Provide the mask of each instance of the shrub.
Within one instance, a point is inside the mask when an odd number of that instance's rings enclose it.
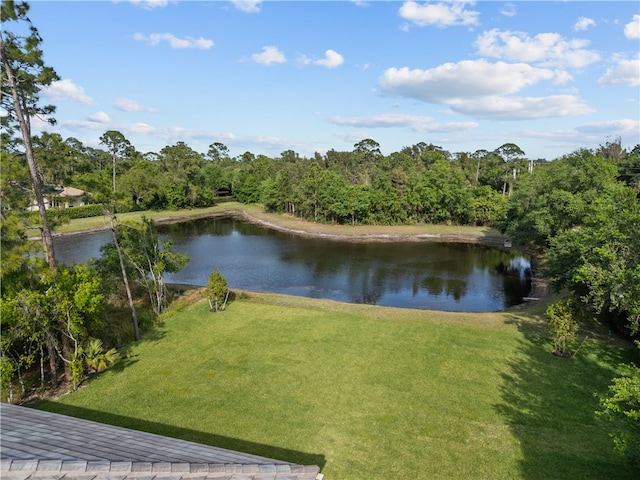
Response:
[[[226,304],[229,296],[229,292],[226,278],[219,273],[217,265],[214,272],[209,277],[207,286],[205,292],[212,312],[217,312],[222,311],[226,308]]]
[[[66,223],[67,222],[74,219],[86,218],[104,215],[105,211],[103,204],[90,204],[82,206],[66,208],[60,208],[54,207],[47,210],[48,217],[56,224]],[[116,207],[116,212],[121,213],[132,211],[131,207],[119,202]],[[36,210],[30,213],[33,223],[39,222],[39,214]]]
[[[640,464],[640,368],[634,365],[624,365],[624,371],[622,376],[614,378],[608,390],[608,396],[600,399],[600,405],[602,409],[596,412],[597,415],[607,419],[614,428],[614,432],[610,435],[614,443],[615,450],[629,461],[636,464]]]
[[[547,327],[552,337],[554,348],[553,354],[565,357],[571,356],[569,350],[575,343],[578,330],[578,323],[576,319],[576,313],[575,302],[571,299],[565,299],[549,305],[545,313],[545,317],[547,321]]]

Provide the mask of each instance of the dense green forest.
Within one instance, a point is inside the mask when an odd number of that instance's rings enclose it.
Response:
[[[43,184],[49,188],[70,186],[87,191],[89,202],[98,204],[116,200],[120,211],[177,209],[210,206],[227,194],[244,203],[260,203],[273,212],[285,212],[311,221],[347,224],[372,224],[443,223],[469,225],[502,226],[505,222],[511,197],[518,188],[532,189],[530,178],[538,178],[553,162],[529,159],[515,143],[506,143],[492,151],[458,152],[452,153],[434,144],[420,143],[384,156],[378,143],[371,139],[359,141],[351,151],[330,151],[310,158],[301,157],[294,151],[284,151],[276,158],[246,152],[237,157],[230,157],[226,145],[212,142],[207,153],[198,153],[183,142],[162,148],[159,152],[139,153],[120,131],[107,131],[100,138],[103,149],[85,146],[76,139],[48,133],[33,137],[33,149]],[[594,151],[569,153],[564,159],[598,157],[611,167],[602,171],[584,172],[585,175],[604,175],[602,183],[614,179],[637,191],[640,184],[640,146],[628,152],[616,140],[604,144]],[[21,171],[20,145],[4,141],[5,169],[11,169],[14,180],[28,189],[28,171]],[[577,184],[560,186],[570,190],[582,187]],[[541,243],[538,237],[526,242]]]
[[[122,211],[176,209],[210,206],[229,196],[243,203],[259,203],[272,212],[293,215],[313,222],[390,225],[428,223],[496,226],[517,243],[544,255],[543,271],[557,291],[567,295],[569,317],[594,319],[631,338],[638,333],[640,317],[640,144],[627,150],[619,140],[606,141],[596,149],[581,149],[551,161],[529,159],[515,143],[507,142],[491,151],[451,152],[426,141],[383,156],[379,143],[369,138],[356,143],[352,151],[330,151],[306,159],[290,149],[273,158],[248,152],[233,158],[224,144],[213,141],[207,152],[197,152],[181,141],[155,152],[139,153],[120,131],[106,131],[98,138],[101,149],[83,145],[79,140],[52,133],[31,134],[30,118],[51,116],[54,106],[40,106],[38,92],[58,77],[53,70],[43,64],[38,33],[33,27],[26,38],[2,31],[2,107],[4,111],[0,156],[1,239],[2,243],[0,360],[3,398],[20,398],[34,383],[43,389],[58,385],[61,369],[66,380],[76,387],[88,373],[107,366],[118,358],[115,349],[135,339],[168,304],[162,273],[179,269],[187,259],[172,253],[170,244],[160,244],[152,222],[119,226],[112,215]],[[71,267],[57,266],[50,236],[57,224],[70,218],[91,215],[111,216],[114,242],[96,263]],[[84,190],[91,205],[69,209],[44,208],[47,201],[53,205],[62,186]],[[28,21],[26,3],[2,2],[2,21]],[[620,402],[636,413],[632,419],[637,430],[640,394],[632,388]],[[42,232],[42,242],[29,242],[26,233],[36,228]],[[637,368],[630,375],[637,387],[640,377]]]

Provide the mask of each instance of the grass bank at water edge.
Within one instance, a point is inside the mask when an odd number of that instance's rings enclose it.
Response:
[[[348,304],[280,295],[251,293],[219,314],[209,313],[207,301],[177,301],[164,316],[162,325],[127,352],[127,358],[115,368],[94,378],[87,386],[56,401],[42,401],[35,407],[288,461],[321,466],[327,480],[506,479],[627,479],[638,474],[614,455],[605,424],[596,419],[597,392],[604,393],[620,362],[629,360],[636,351],[608,339],[591,336],[574,360],[554,357],[542,323],[543,306],[509,312],[473,314],[408,310]]]

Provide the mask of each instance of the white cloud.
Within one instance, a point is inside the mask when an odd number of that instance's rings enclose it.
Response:
[[[383,115],[365,116],[361,117],[355,116],[346,117],[342,116],[335,116],[330,118],[330,121],[335,124],[360,128],[391,128],[395,127],[406,128],[419,132],[441,132],[464,131],[475,128],[479,125],[475,122],[458,122],[436,123],[432,117],[416,115],[398,114],[381,114]]]
[[[89,121],[97,123],[106,124],[110,123],[110,118],[106,113],[102,111],[99,111],[94,114],[89,116],[88,119]]]
[[[512,17],[516,15],[516,7],[514,3],[508,2],[510,3],[505,4],[502,9],[500,9],[499,13],[507,17]]]
[[[273,139],[268,139],[261,141],[252,137],[239,137],[232,133],[193,129],[179,126],[159,127],[142,122],[132,123],[113,123],[104,112],[98,112],[84,120],[62,120],[54,128],[66,130],[71,135],[81,140],[86,145],[94,144],[96,148],[101,148],[97,141],[98,135],[94,132],[104,132],[107,128],[119,131],[139,145],[153,145],[157,143],[162,146],[173,144],[178,141],[192,142],[197,143],[202,141],[204,149],[210,142],[212,138],[231,144],[238,144],[245,148],[247,143],[259,145],[277,145]],[[36,117],[32,126],[40,130],[50,130],[51,126]],[[290,147],[291,142],[287,141],[288,147],[281,148],[278,152]],[[135,141],[130,137],[136,137]],[[286,143],[282,139],[281,144]]]
[[[571,95],[554,95],[545,97],[507,97],[493,96],[476,99],[463,99],[451,101],[449,105],[454,111],[478,117],[502,120],[523,120],[591,114],[593,110],[578,97]]]
[[[59,126],[60,122],[57,121],[55,126],[51,125],[48,118],[38,116],[34,116],[31,120],[32,131],[35,132],[50,131],[54,130]],[[0,110],[0,117],[6,116],[7,114],[4,110]]]
[[[551,81],[560,79],[558,73],[548,69],[537,68],[523,63],[510,63],[500,62],[492,63],[482,59],[478,60],[467,60],[456,63],[447,63],[428,70],[401,68],[388,68],[379,79],[379,84],[383,92],[390,95],[413,98],[434,103],[445,103],[453,99],[486,97],[487,96],[511,94],[540,81],[547,80]]]
[[[263,0],[231,0],[231,3],[238,9],[247,13],[256,13],[260,12],[260,6]]]
[[[583,48],[590,44],[588,40],[579,39],[567,40],[557,33],[541,33],[532,38],[523,32],[500,31],[496,29],[481,33],[476,40],[476,45],[480,54],[488,57],[504,59],[511,61],[530,62],[537,62],[544,66],[563,66],[575,68],[581,68],[600,60],[600,55],[594,51]]]
[[[42,90],[42,94],[47,98],[54,100],[69,100],[84,104],[91,104],[95,103],[93,99],[90,96],[86,95],[83,88],[75,85],[71,79],[66,79],[52,82],[49,86]]]
[[[574,30],[577,31],[582,31],[586,30],[590,27],[596,25],[596,23],[593,19],[586,17],[580,17],[574,26]]]
[[[254,145],[259,147],[274,148],[281,149],[287,145],[291,145],[291,141],[284,138],[272,136],[258,135],[253,135],[249,136],[243,137],[243,141],[250,145]]]
[[[368,138],[371,138],[372,136],[369,132],[363,131],[342,131],[334,135],[338,138],[350,144],[354,144]]]
[[[446,133],[462,131],[467,131],[478,127],[480,125],[476,122],[445,122],[443,123],[427,124],[420,128],[416,128],[416,131],[423,132],[437,132]]]
[[[574,128],[567,128],[565,129],[539,130],[537,129],[524,129],[517,132],[517,137],[524,137],[528,138],[541,139],[555,143],[557,142],[562,144],[566,149],[568,143],[575,144],[576,142],[579,147],[584,148],[584,140]]]
[[[610,133],[612,134],[624,136],[628,135],[638,139],[638,131],[640,131],[640,121],[633,119],[621,119],[619,120],[615,120],[590,123],[575,128],[582,133],[605,135]]]
[[[168,4],[168,0],[129,0],[133,5],[141,7],[146,9],[163,8]]]
[[[150,134],[154,134],[158,132],[158,129],[152,126],[141,122],[137,122],[139,123],[127,124],[121,125],[120,128],[125,134],[129,134],[133,135],[138,134],[143,134],[147,135]]]
[[[141,122],[133,123],[111,123],[107,116],[103,112],[99,112],[89,117],[87,121],[63,121],[59,125],[72,131],[77,136],[82,130],[95,131],[105,131],[105,123],[110,123],[109,128],[119,131],[127,137],[135,137],[140,136],[160,139],[163,145],[168,145],[180,141],[200,140],[208,141],[212,138],[218,138],[226,140],[236,138],[233,134],[191,129],[178,126],[166,127],[158,127]]]
[[[147,108],[135,101],[130,99],[121,97],[116,99],[113,106],[118,110],[129,112],[154,111],[153,109]]]
[[[278,50],[275,46],[265,46],[261,48],[263,49],[262,53],[258,53],[251,55],[251,59],[257,63],[265,65],[270,65],[276,63],[286,63],[286,58],[282,52]]]
[[[313,59],[307,56],[308,55],[300,54],[297,59],[297,63],[301,65],[309,65],[313,63]]]
[[[201,37],[197,39],[189,36],[183,38],[179,38],[170,33],[153,33],[148,36],[141,33],[135,33],[133,37],[134,40],[144,42],[148,45],[153,46],[159,45],[162,41],[166,41],[170,46],[171,48],[178,49],[190,48],[206,50],[210,48],[214,45],[214,41]]]
[[[579,97],[572,95],[555,95],[543,97],[516,97],[512,95],[523,89],[542,81],[562,82],[568,78],[565,72],[539,68],[523,63],[490,62],[482,59],[444,64],[429,70],[401,68],[391,68],[385,71],[379,80],[379,85],[383,93],[394,96],[408,97],[431,103],[448,105],[452,111],[484,118],[505,119],[520,119],[543,118],[573,115],[582,115],[593,111]]]
[[[624,34],[629,39],[640,39],[640,15],[636,14],[633,18],[631,22],[625,25]]]
[[[72,120],[62,121],[58,123],[62,126],[70,129],[73,131],[80,129],[97,130],[105,130],[105,123],[103,122],[97,121],[89,117],[88,120],[83,121],[77,120]]]
[[[325,51],[325,58],[317,60],[313,62],[315,65],[322,66],[329,68],[334,68],[340,65],[345,61],[342,55],[330,49]]]
[[[640,57],[635,59],[617,58],[617,63],[614,67],[607,69],[607,72],[600,78],[598,80],[598,85],[627,85],[631,87],[636,87],[640,85]]]
[[[335,124],[356,127],[378,128],[379,127],[409,127],[416,125],[432,122],[435,118],[426,116],[401,114],[381,114],[383,115],[365,116],[336,116],[330,117],[330,121]]]
[[[474,25],[478,24],[478,20],[479,12],[465,9],[467,4],[472,6],[476,3],[473,1],[462,1],[431,3],[426,3],[421,5],[414,1],[410,0],[405,2],[400,8],[399,13],[401,17],[414,23],[421,26],[435,25],[439,27],[443,27],[461,25]]]

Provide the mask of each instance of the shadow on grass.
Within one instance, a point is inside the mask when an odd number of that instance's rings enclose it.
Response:
[[[543,479],[623,479],[640,478],[633,466],[628,464],[613,451],[613,444],[609,436],[608,425],[597,417],[594,412],[599,409],[599,396],[606,393],[613,377],[617,376],[614,368],[620,363],[628,363],[637,356],[637,349],[621,346],[621,342],[610,340],[601,334],[599,340],[586,340],[574,358],[562,358],[552,355],[551,342],[544,329],[541,316],[523,312],[510,318],[523,335],[516,357],[508,362],[501,389],[502,402],[495,409],[506,417],[513,435],[519,440],[522,457],[520,461],[521,478],[526,480]]]
[[[192,442],[265,457],[276,460],[305,465],[316,465],[322,470],[326,462],[324,455],[301,452],[274,446],[261,444],[243,440],[149,421],[64,404],[47,400],[43,400],[28,406],[37,409],[134,430],[141,431]]]
[[[114,372],[121,372],[138,361],[138,354],[135,353],[135,345],[139,342],[131,341],[117,348],[120,357],[119,361],[109,368],[109,371]],[[162,340],[166,334],[162,323],[157,322],[154,324],[147,327],[142,335],[141,341],[152,342],[156,342]],[[89,381],[96,377],[91,376],[88,380]]]

